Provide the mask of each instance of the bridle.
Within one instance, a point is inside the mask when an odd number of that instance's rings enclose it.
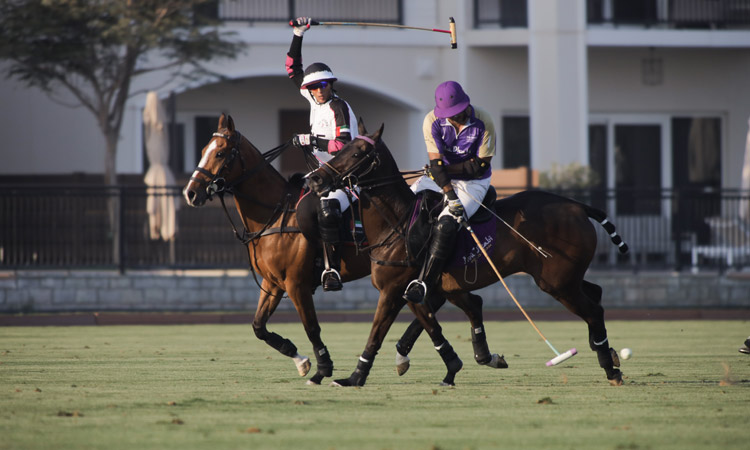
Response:
[[[269,228],[280,212],[288,213],[294,211],[288,207],[290,201],[285,194],[279,202],[274,204],[268,203],[240,192],[236,188],[258,172],[266,167],[290,146],[290,141],[261,154],[263,161],[249,169],[239,149],[239,144],[243,137],[237,130],[230,134],[215,131],[211,136],[225,139],[231,146],[229,153],[215,173],[209,171],[199,166],[194,170],[208,177],[208,181],[192,176],[191,179],[205,189],[209,201],[215,194],[219,199],[236,237],[245,245],[258,238],[265,233],[267,234]],[[257,232],[251,233],[243,226],[243,232],[239,233],[226,207],[223,194],[228,193],[236,197],[242,198],[264,207],[272,211],[268,222]],[[233,180],[226,182],[225,173],[231,170],[236,160],[241,164],[241,174]]]
[[[319,169],[325,172],[331,179],[331,185],[338,187],[349,187],[358,186],[362,187],[365,182],[360,180],[379,167],[380,163],[379,154],[376,150],[376,142],[369,137],[362,135],[355,138],[366,142],[371,147],[369,150],[365,149],[363,157],[350,167],[340,172],[328,162],[324,162]],[[360,173],[356,173],[363,167]]]

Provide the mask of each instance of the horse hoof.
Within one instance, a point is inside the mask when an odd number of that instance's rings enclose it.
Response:
[[[507,363],[504,359],[504,355],[492,354],[492,358],[490,362],[486,364],[488,366],[497,369],[503,369],[508,368],[508,364]]]
[[[295,361],[295,362],[298,372],[301,377],[303,377],[307,375],[311,368],[311,363],[308,357],[303,357],[305,358],[299,361],[300,362]]]
[[[330,383],[330,386],[337,387],[347,387],[351,386],[351,383],[349,379],[338,379],[340,380],[335,380]]]
[[[403,375],[409,370],[410,366],[410,358],[407,356],[403,356],[397,353],[396,358],[396,370],[399,376]]]
[[[316,373],[315,375],[310,378],[312,379],[307,380],[306,384],[309,385],[320,385],[322,380],[325,377],[319,373]]]
[[[618,353],[614,348],[610,348],[610,353],[612,357],[614,367],[620,367],[621,365]]]
[[[612,376],[608,376],[608,380],[611,386],[621,386],[623,383],[622,376],[622,372],[619,370],[615,369],[614,374],[613,372]]]
[[[443,382],[440,383],[441,388],[442,387],[455,387],[455,383],[451,383],[443,381]]]

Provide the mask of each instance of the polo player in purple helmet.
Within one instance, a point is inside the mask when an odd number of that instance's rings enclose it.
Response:
[[[429,252],[418,278],[410,282],[402,297],[409,302],[420,303],[437,283],[446,261],[453,249],[460,218],[470,218],[478,209],[490,186],[491,160],[495,153],[495,128],[489,113],[470,104],[470,99],[458,82],[446,81],[438,86],[435,92],[435,108],[424,117],[423,131],[429,162],[428,174],[421,177],[410,188],[416,193],[427,189],[443,194],[446,205],[439,215]]]
[[[296,135],[293,139],[294,145],[310,151],[321,164],[327,161],[357,135],[356,128],[351,127],[357,123],[355,115],[350,105],[337,95],[333,85],[337,79],[328,65],[318,62],[309,65],[303,72],[301,48],[304,34],[310,27],[311,19],[307,17],[300,17],[295,20],[294,34],[286,60],[286,69],[289,77],[310,105],[310,133]],[[340,270],[340,255],[336,248],[339,241],[339,223],[343,213],[351,205],[346,191],[339,189],[322,197],[318,210],[318,221],[319,229],[324,245],[325,269],[320,280],[324,291],[337,291],[342,289]],[[350,191],[353,196],[357,192]]]

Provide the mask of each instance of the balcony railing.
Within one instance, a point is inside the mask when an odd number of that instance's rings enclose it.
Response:
[[[287,22],[296,17],[307,16],[319,21],[344,21],[403,24],[403,11],[402,0],[369,0],[363,1],[341,0],[314,1],[310,0],[217,0],[206,7],[202,7],[200,13],[206,17],[227,21],[268,22]]]
[[[205,268],[247,268],[247,252],[235,237],[224,213],[216,201],[200,209],[185,206],[177,211],[178,232],[172,241],[151,240],[149,230],[149,217],[146,211],[147,192],[145,187],[64,187],[0,186],[0,270],[74,268],[94,269]],[[561,193],[608,211],[610,219],[631,248],[630,255],[620,255],[603,229],[597,225],[598,243],[592,267],[597,269],[646,270],[652,269],[695,270],[750,267],[750,212],[740,213],[750,210],[750,193],[727,190],[719,192],[661,190],[649,191],[615,192],[610,190],[566,192]],[[617,207],[618,198],[638,198],[638,204],[658,204],[642,213]],[[175,186],[154,195],[175,198],[181,203],[180,189]],[[231,201],[227,201],[234,223],[239,223]]]
[[[604,26],[653,27],[673,29],[750,29],[750,0],[587,0],[586,5],[587,23],[591,26]],[[506,28],[513,27],[528,27],[527,2],[523,0],[474,0],[474,24],[475,28],[494,27]]]

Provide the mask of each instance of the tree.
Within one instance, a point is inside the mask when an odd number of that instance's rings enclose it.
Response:
[[[62,88],[70,92],[77,101],[94,115],[106,141],[105,184],[116,184],[115,162],[117,147],[127,98],[141,92],[130,92],[133,79],[150,72],[166,71],[171,81],[178,77],[217,77],[202,64],[220,56],[233,58],[243,44],[229,40],[231,34],[220,32],[216,25],[197,12],[216,0],[0,0],[0,60],[10,61],[6,76],[22,81],[28,86],[42,89],[54,100]]]

